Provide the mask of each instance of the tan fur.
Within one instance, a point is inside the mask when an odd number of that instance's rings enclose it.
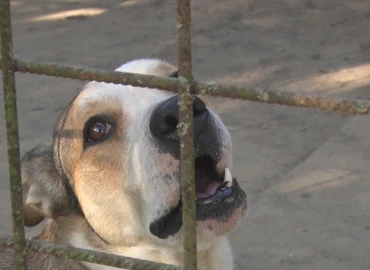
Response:
[[[74,247],[97,250],[148,260],[177,265],[183,265],[182,228],[178,234],[167,240],[160,239],[148,233],[148,224],[153,218],[163,216],[169,207],[176,206],[180,199],[180,185],[178,179],[179,161],[167,154],[161,153],[150,141],[143,126],[148,124],[148,116],[156,104],[174,95],[165,91],[92,82],[69,104],[61,115],[55,129],[54,143],[38,147],[26,154],[22,161],[22,179],[24,198],[24,217],[26,226],[35,226],[45,218],[49,219],[38,239],[50,242],[70,245]],[[201,221],[197,227],[198,257],[198,266],[200,270],[231,270],[233,265],[231,249],[226,235],[235,228],[244,217],[246,209],[237,209],[227,221],[221,223],[215,220]],[[92,264],[88,264],[34,253],[27,256],[27,260],[30,270],[72,269],[78,270],[83,269],[100,270],[113,268]],[[83,129],[88,120],[97,115],[109,115],[116,124],[112,128],[112,135],[103,141],[85,148]],[[172,65],[158,60],[141,60],[121,66],[118,71],[134,72],[160,76],[168,76],[176,70]],[[220,120],[216,119],[220,134],[224,141],[224,155],[218,165],[219,170],[231,165],[231,146],[230,137]],[[0,268],[5,270],[13,269],[12,251],[0,249]],[[167,182],[162,180],[165,176],[169,178]]]

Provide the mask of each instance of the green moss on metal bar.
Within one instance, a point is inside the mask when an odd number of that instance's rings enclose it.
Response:
[[[25,243],[25,238],[23,215],[23,206],[21,181],[18,124],[17,114],[15,82],[14,73],[15,69],[12,48],[12,33],[10,13],[10,0],[0,0],[0,21],[1,43],[2,68],[3,80],[3,93],[5,114],[8,156],[8,165],[10,186],[13,223],[14,247],[15,257],[14,255],[15,268],[18,270],[27,270],[25,259],[23,254]]]
[[[126,269],[139,270],[179,270],[183,269],[182,267],[143,260],[128,257],[120,256],[102,252],[82,249],[80,249],[58,244],[33,240],[26,240],[26,246],[25,253],[30,253],[35,252],[81,261]],[[0,236],[0,245],[11,248],[15,245],[12,237]]]
[[[182,208],[183,229],[184,251],[184,270],[194,270],[197,268],[196,229],[196,216],[195,193],[194,150],[194,146],[193,107],[193,98],[191,85],[192,77],[191,31],[191,0],[177,0],[177,20],[178,42],[178,67],[180,84],[179,107],[179,122],[178,131],[180,139],[181,172],[182,186]]]
[[[180,139],[181,174],[182,192],[182,210],[183,228],[184,250],[184,269],[189,270],[195,270],[197,266],[196,249],[196,216],[195,193],[194,151],[194,138],[193,115],[193,95],[191,94],[189,82],[181,77],[182,85],[183,90],[179,96],[179,119],[178,132]]]
[[[82,80],[103,82],[136,86],[141,87],[151,87],[155,84],[155,88],[166,89],[173,92],[177,92],[178,88],[178,80],[173,78],[161,77],[154,76],[113,71],[107,71],[95,69],[80,68],[62,65],[41,63],[26,62],[16,59],[15,64],[16,71],[27,73],[44,75]]]
[[[193,82],[194,89],[198,89],[194,92],[201,94],[208,94],[214,96],[232,98],[275,104],[312,108],[358,114],[370,114],[370,100],[353,100],[342,98],[335,98],[322,96],[308,95],[304,95],[300,93],[293,93],[269,91],[260,89],[249,89],[233,86],[218,84],[209,84],[201,82]]]
[[[334,98],[322,96],[306,95],[298,93],[293,93],[269,91],[258,89],[252,89],[220,84],[191,81],[191,91],[197,94],[208,95],[268,103],[312,108],[358,114],[370,114],[370,100],[355,100],[340,98]],[[109,83],[122,84],[153,88],[157,88],[174,92],[178,92],[179,85],[179,81],[176,79],[137,74],[107,71],[83,68],[79,68],[62,65],[26,62],[19,60],[15,60],[15,69],[20,72],[84,80],[104,81]],[[1,59],[0,60],[0,67],[2,66]]]

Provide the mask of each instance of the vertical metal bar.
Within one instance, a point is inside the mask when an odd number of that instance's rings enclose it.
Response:
[[[12,33],[10,7],[10,0],[0,0],[0,20],[1,42],[2,69],[3,79],[3,88],[6,128],[7,136],[8,158],[9,176],[11,195],[11,201],[13,221],[14,247],[14,255],[15,269],[20,270],[27,270],[24,254],[25,238],[23,215],[23,206],[21,180],[20,165],[19,139],[17,114],[15,82],[14,73],[15,69],[12,48]]]
[[[178,58],[179,74],[189,80],[192,80],[192,64],[191,41],[191,0],[177,0],[177,18],[178,40]]]
[[[178,39],[178,58],[179,78],[181,83],[179,99],[179,125],[178,129],[180,140],[181,171],[182,187],[182,199],[183,207],[182,211],[183,227],[184,255],[184,270],[197,270],[196,243],[196,216],[195,191],[194,152],[193,106],[193,98],[191,89],[192,73],[191,40],[191,0],[177,0],[177,17]]]

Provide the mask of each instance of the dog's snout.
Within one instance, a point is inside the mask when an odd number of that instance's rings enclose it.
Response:
[[[154,110],[151,116],[150,121],[150,130],[153,136],[163,139],[167,139],[178,140],[177,130],[177,126],[179,122],[179,114],[178,99],[178,95],[176,95],[159,104]],[[197,136],[202,130],[206,128],[209,114],[208,110],[204,102],[198,97],[194,95],[193,104],[194,128],[194,135]]]

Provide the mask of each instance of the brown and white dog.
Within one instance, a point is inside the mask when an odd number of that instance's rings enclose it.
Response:
[[[177,95],[161,90],[94,82],[90,82],[65,109],[59,119],[55,129],[53,143],[38,147],[26,154],[22,161],[22,176],[26,226],[35,226],[45,218],[49,219],[38,239],[80,248],[96,250],[148,260],[177,265],[183,265],[183,254],[179,159],[179,139],[177,135],[178,114]],[[194,97],[194,135],[195,147],[198,266],[199,270],[231,270],[233,266],[233,257],[226,235],[236,228],[247,212],[246,196],[230,173],[232,148],[230,135],[219,117],[207,107],[199,97]],[[52,256],[33,253],[27,257],[29,270],[58,269],[114,269],[110,267],[89,263],[82,263]],[[175,67],[163,61],[152,59],[144,59],[130,62],[120,67],[117,71],[172,77],[178,76]],[[12,250],[0,249],[0,269],[13,269]]]

